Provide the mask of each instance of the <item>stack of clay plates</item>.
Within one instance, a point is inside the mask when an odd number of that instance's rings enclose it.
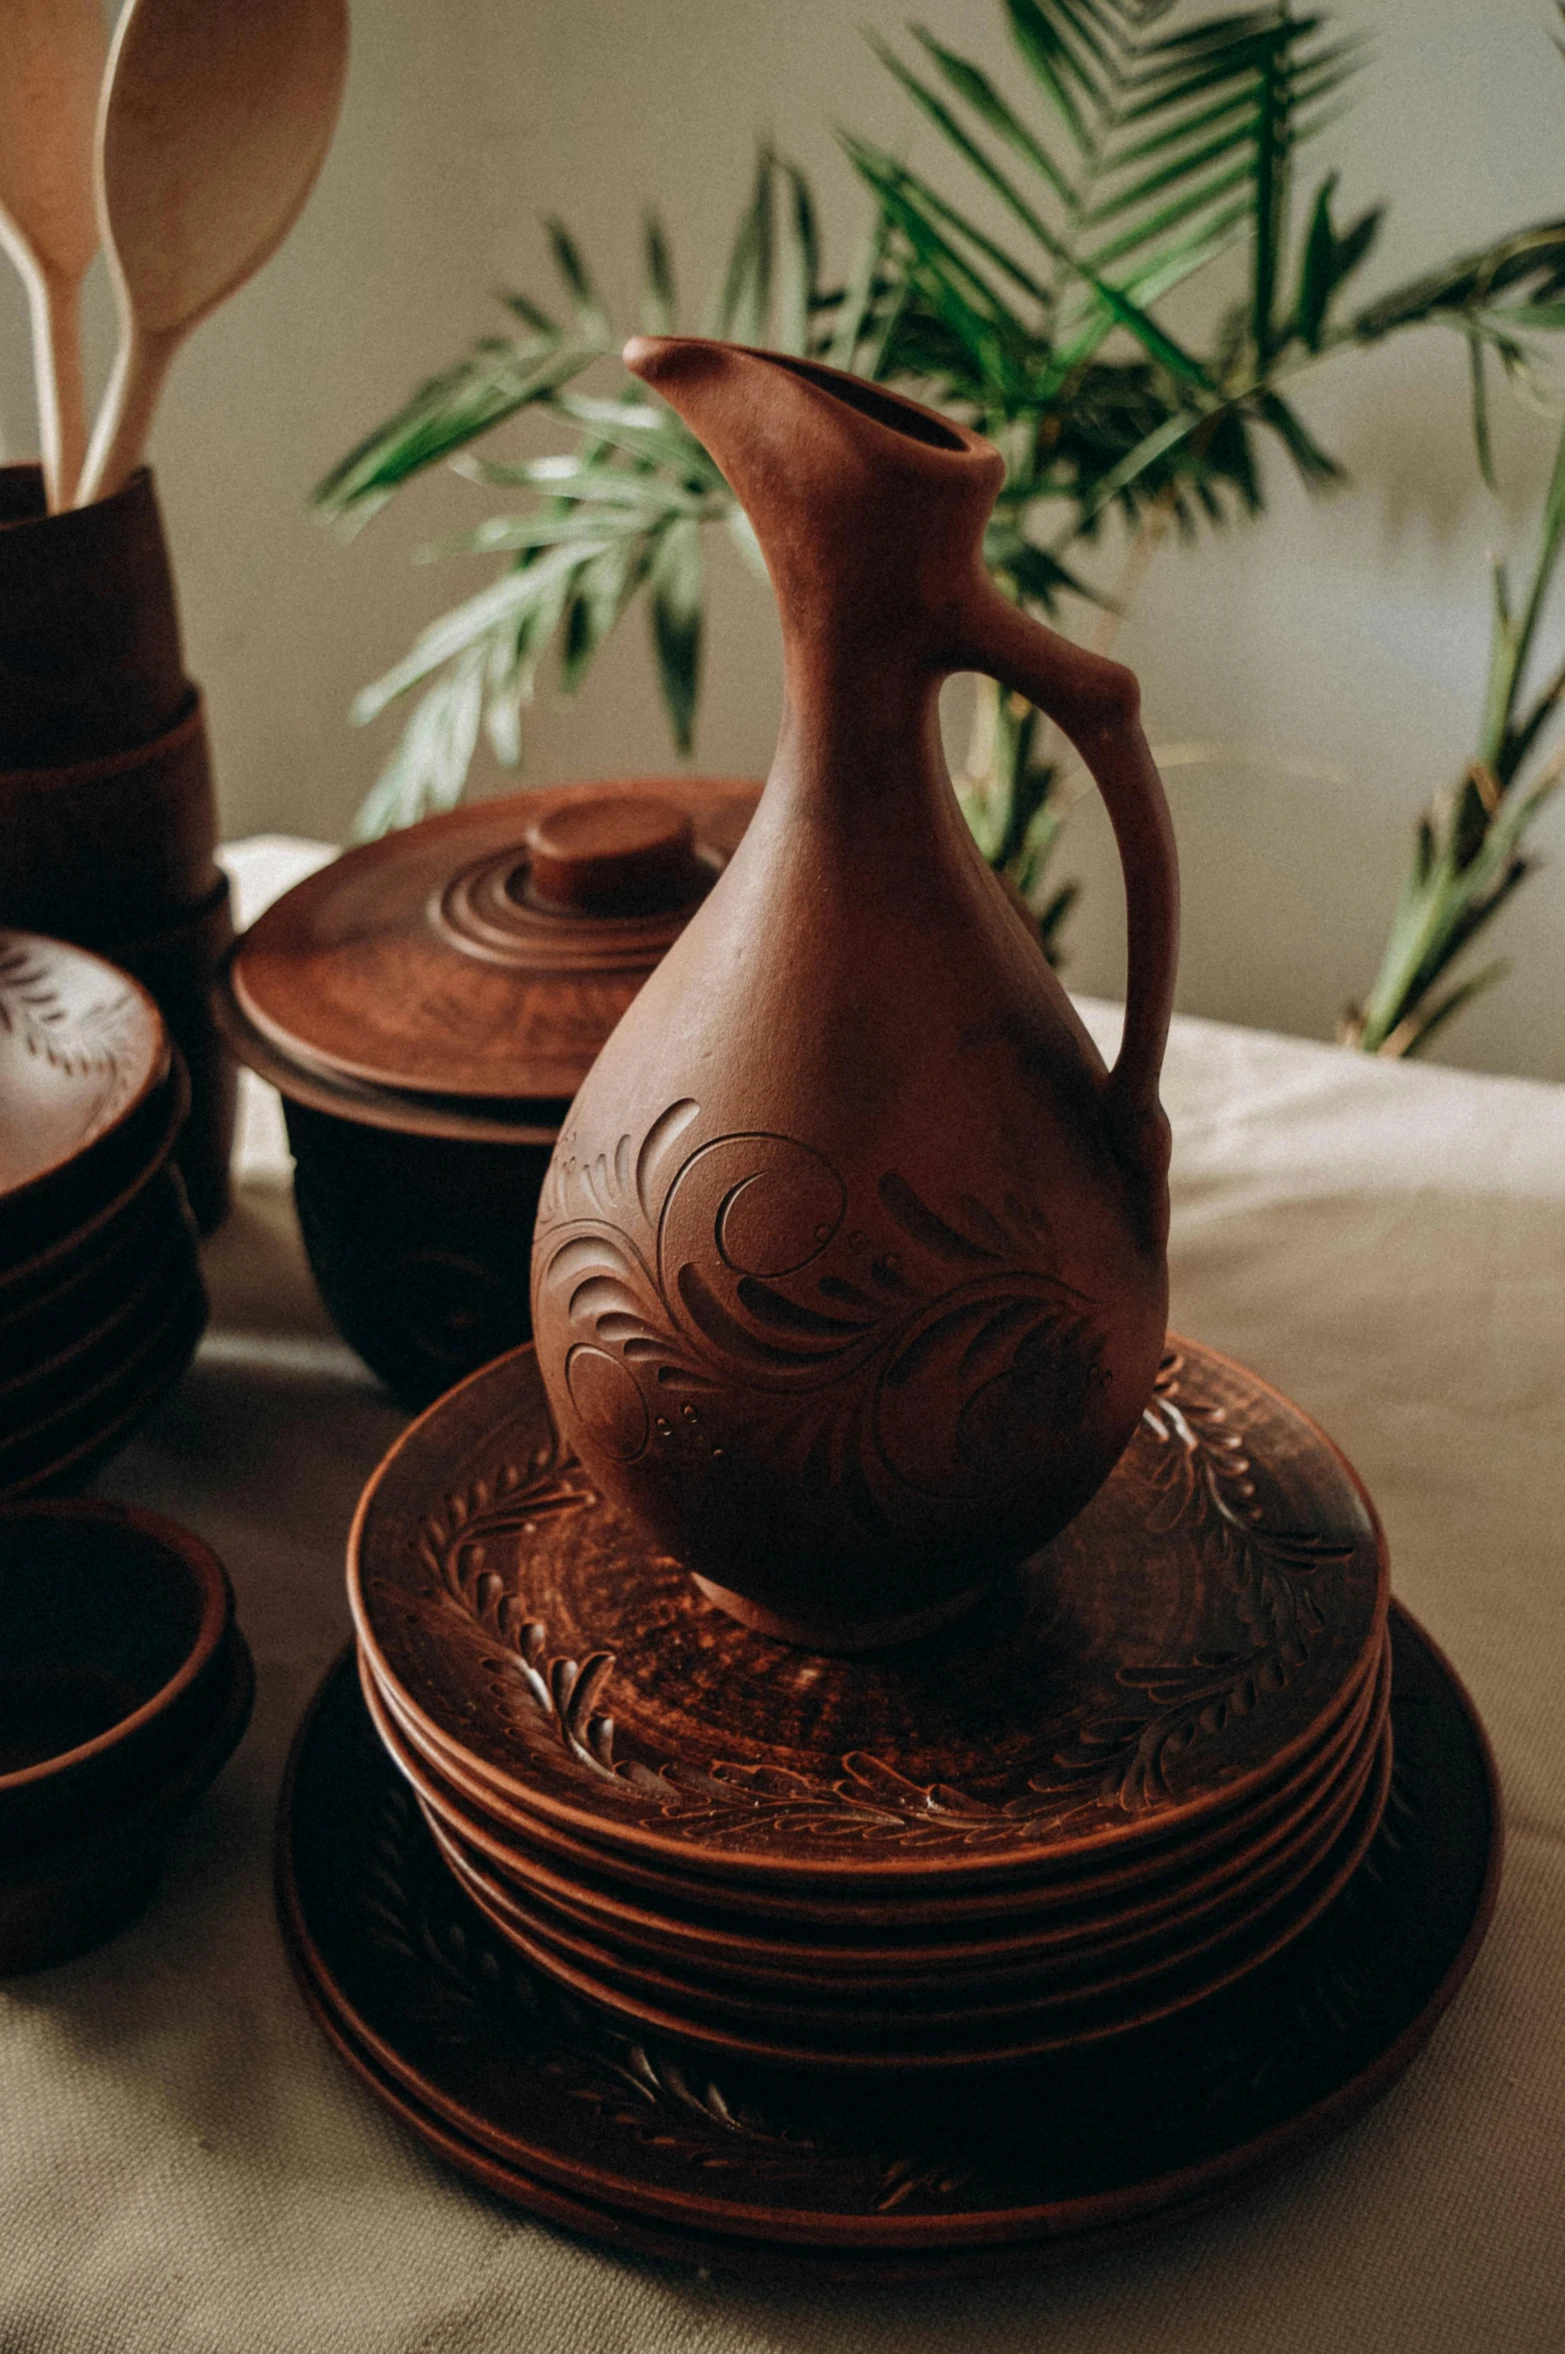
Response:
[[[95,955],[36,934],[0,931],[0,1496],[47,1494],[81,1482],[108,1457],[187,1367],[207,1314],[190,1215],[171,1156],[189,1103],[187,1083],[156,1005],[139,983]]]
[[[1349,1468],[1300,1412],[1224,1359],[1190,1348],[1170,1357],[1140,1431],[1108,1486],[1069,1531],[954,1627],[883,1655],[842,1659],[798,1651],[746,1631],[702,1599],[682,1570],[614,1517],[554,1439],[530,1351],[483,1370],[413,1426],[370,1484],[351,1542],[350,1579],[364,1696],[383,1747],[411,1788],[444,1865],[500,1940],[549,1979],[635,2033],[668,2035],[714,2059],[893,2073],[968,2070],[1106,2044],[1208,2002],[1296,1939],[1338,1897],[1377,1831],[1390,1775],[1387,1561],[1372,1512]]]

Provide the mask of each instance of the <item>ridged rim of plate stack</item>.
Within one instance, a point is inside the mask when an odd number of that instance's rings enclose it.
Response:
[[[820,1660],[736,1628],[618,1522],[555,1444],[529,1349],[487,1367],[413,1424],[367,1488],[350,1545],[349,1583],[365,1691],[385,1750],[412,1788],[447,1866],[499,1936],[536,1968],[625,2023],[739,2060],[905,2073],[1004,2064],[1128,2035],[1216,1993],[1300,1935],[1344,1886],[1377,1828],[1390,1772],[1387,1555],[1373,1512],[1346,1463],[1300,1411],[1216,1354],[1186,1346],[1172,1353],[1143,1427],[1105,1491],[1072,1528],[958,1627],[871,1663]]]
[[[79,1484],[126,1438],[185,1369],[207,1320],[193,1225],[172,1155],[189,1106],[188,1079],[150,994],[104,958],[40,935],[0,930],[0,1126],[9,1147],[0,1194],[0,1495],[7,1499],[47,1494]]]

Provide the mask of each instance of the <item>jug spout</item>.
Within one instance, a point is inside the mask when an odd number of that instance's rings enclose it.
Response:
[[[984,527],[1003,477],[1003,461],[991,443],[882,388],[793,356],[696,338],[638,336],[624,348],[625,365],[673,406],[709,451],[751,519],[773,580],[786,630],[837,645],[867,636],[882,649],[894,638],[915,663],[933,670],[949,666],[954,611],[987,586],[981,561]]]

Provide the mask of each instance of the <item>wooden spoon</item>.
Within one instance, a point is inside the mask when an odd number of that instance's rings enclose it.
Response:
[[[122,339],[75,499],[78,506],[118,490],[140,459],[164,375],[183,337],[271,256],[300,212],[330,144],[345,81],[348,28],[346,0],[128,0],[115,34],[98,131],[97,178],[100,226],[119,301]]]
[[[4,0],[0,7],[0,237],[25,282],[30,307],[41,453],[49,510],[67,505],[83,461],[86,437],[79,325],[79,287],[100,242],[92,194],[93,132],[108,40],[101,0]]]

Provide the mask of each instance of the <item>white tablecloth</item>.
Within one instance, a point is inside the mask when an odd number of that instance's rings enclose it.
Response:
[[[440,2169],[345,2076],[300,2007],[272,1923],[269,1846],[279,1774],[295,1720],[346,1630],[342,1541],[360,1486],[402,1421],[327,1325],[302,1263],[285,1182],[268,1175],[264,1115],[250,1137],[259,1168],[208,1254],[214,1325],[188,1378],[99,1485],[189,1521],[227,1560],[261,1677],[253,1730],[181,1840],[155,1910],[101,1953],[0,1988],[0,2349],[9,2354],[798,2354],[1175,2354],[1380,2354],[1558,2354],[1565,2345],[1565,1570],[1565,1089],[1371,1062],[1301,1042],[1181,1019],[1171,1045],[1164,1093],[1175,1125],[1175,1325],[1239,1356],[1294,1396],[1346,1445],[1389,1528],[1397,1590],[1457,1663],[1490,1726],[1508,1799],[1509,1859],[1495,1926],[1465,1992],[1410,2075],[1344,2137],[1211,2217],[1125,2251],[1029,2276],[916,2291],[753,2286],[597,2253],[501,2208]],[[1107,1042],[1113,1010],[1093,1006],[1088,1018]]]

